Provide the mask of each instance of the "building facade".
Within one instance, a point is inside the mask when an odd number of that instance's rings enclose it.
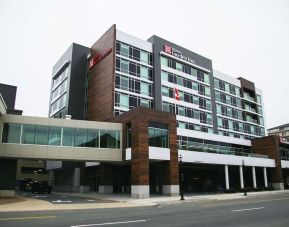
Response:
[[[49,109],[49,118],[16,117],[4,114],[2,118],[1,151],[0,156],[7,157],[19,156],[34,159],[39,158],[47,161],[46,167],[50,172],[50,178],[54,183],[54,190],[67,191],[97,191],[101,193],[130,193],[135,198],[146,198],[155,193],[170,195],[178,195],[180,182],[185,192],[220,191],[239,191],[245,188],[253,190],[268,188],[268,184],[272,183],[275,189],[282,189],[283,179],[280,174],[280,169],[288,168],[286,159],[280,166],[280,157],[258,147],[257,140],[265,135],[264,109],[262,91],[255,87],[254,83],[241,77],[235,78],[214,70],[210,59],[157,36],[152,36],[146,41],[120,31],[113,25],[89,48],[73,43],[53,68]],[[16,139],[9,136],[9,124],[18,124],[15,130],[20,132]],[[179,161],[182,157],[182,171],[179,170]],[[28,141],[29,146],[22,146]]]

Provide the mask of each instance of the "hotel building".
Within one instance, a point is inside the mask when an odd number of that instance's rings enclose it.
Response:
[[[282,168],[288,168],[286,162],[276,170],[277,163],[275,155],[271,156],[262,149],[255,149],[252,142],[265,135],[264,109],[262,91],[252,82],[242,77],[232,77],[213,69],[212,60],[191,51],[176,44],[156,36],[149,37],[146,41],[120,31],[114,25],[89,48],[73,43],[53,67],[49,108],[48,136],[52,126],[61,127],[57,144],[58,150],[53,156],[47,150],[47,167],[50,171],[51,179],[54,183],[54,190],[81,191],[98,191],[102,193],[130,193],[135,198],[145,198],[154,193],[174,195],[179,193],[179,182],[181,178],[185,192],[228,190],[233,191],[247,189],[267,188],[269,182],[277,189],[283,189]],[[180,176],[179,161],[182,156],[182,173]],[[43,122],[37,120],[35,126],[37,130]],[[56,149],[49,146],[49,138],[46,142],[47,149]]]

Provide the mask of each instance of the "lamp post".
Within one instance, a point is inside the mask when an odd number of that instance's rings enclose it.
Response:
[[[246,161],[242,160],[242,164],[243,174],[243,178],[244,192],[244,196],[247,196],[246,188],[245,181],[245,162]]]
[[[180,196],[181,196],[180,200],[185,200],[184,198],[183,183],[184,178],[183,173],[182,159],[182,155],[180,155],[179,158],[179,171],[180,187]]]

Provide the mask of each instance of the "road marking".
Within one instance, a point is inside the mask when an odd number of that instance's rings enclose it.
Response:
[[[264,209],[264,207],[258,207],[254,208],[248,208],[244,209],[234,210],[231,212],[237,212],[246,211],[255,210]]]
[[[119,222],[103,223],[95,224],[79,225],[71,226],[72,227],[83,227],[98,226],[110,225],[123,224],[135,223],[142,222],[146,222],[146,220],[135,220],[131,221],[127,221]]]
[[[71,203],[73,201],[67,201],[61,200],[57,200],[55,201],[51,201],[54,203]]]
[[[252,203],[267,202],[273,201],[284,200],[288,200],[289,198],[280,198],[276,199],[264,200],[252,201],[248,201],[233,203],[224,203],[216,204],[206,205],[200,206],[204,208],[208,207],[212,207],[223,206],[231,205],[246,204]]]
[[[1,218],[0,221],[4,221],[15,220],[23,220],[38,219],[44,219],[55,218],[55,216],[39,216],[35,217],[19,217],[5,218]]]

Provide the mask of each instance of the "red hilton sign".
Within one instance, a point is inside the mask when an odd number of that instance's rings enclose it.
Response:
[[[110,48],[108,49],[102,53],[98,54],[92,58],[90,59],[89,64],[89,69],[93,68],[94,66],[109,54],[112,50],[112,48]]]

